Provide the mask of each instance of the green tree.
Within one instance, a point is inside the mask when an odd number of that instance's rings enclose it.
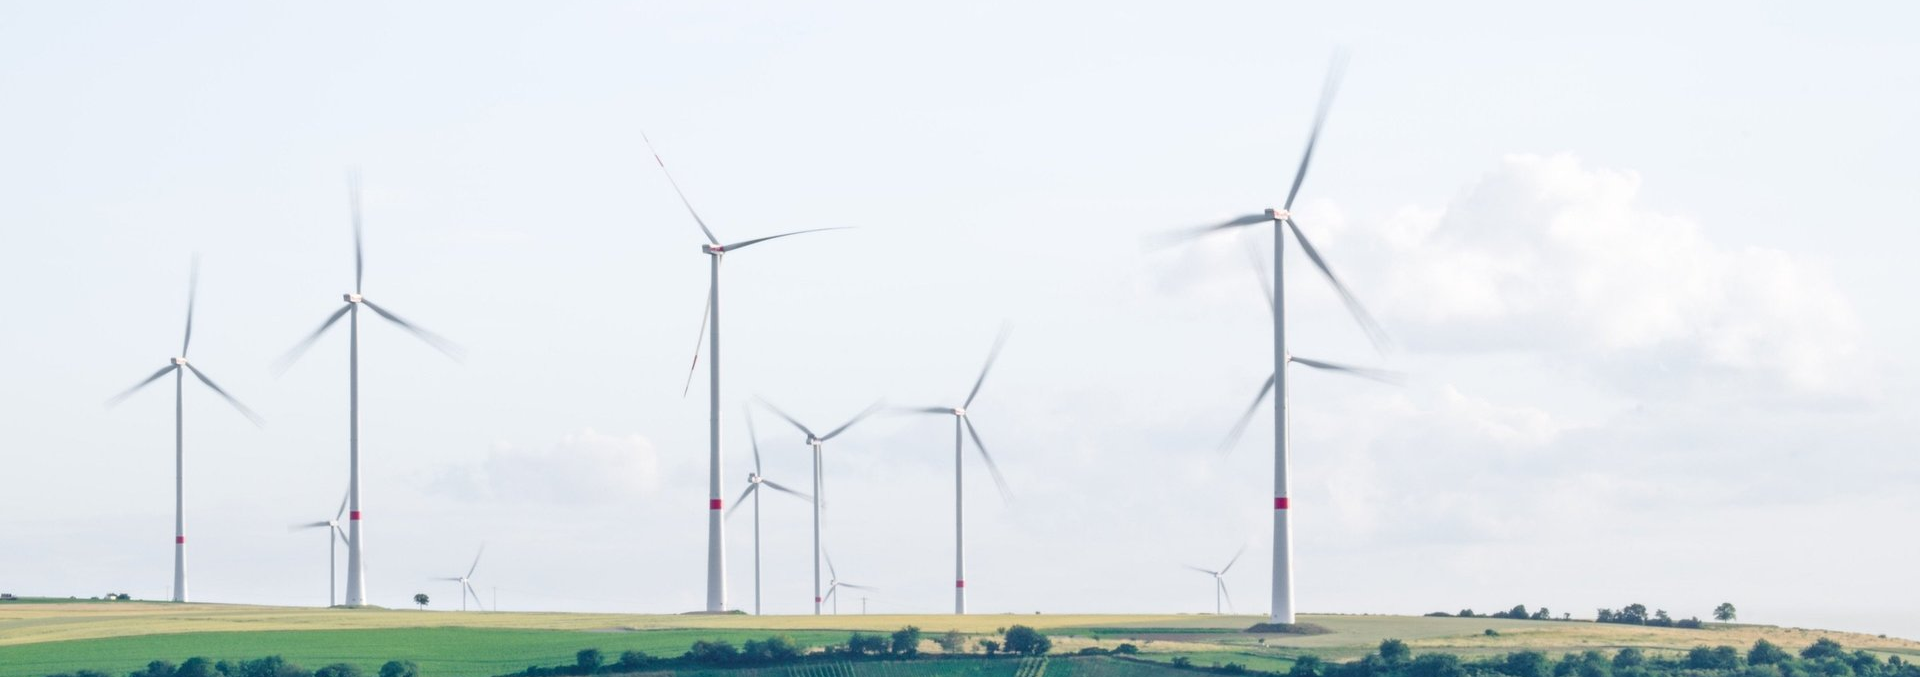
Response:
[[[1379,644],[1378,653],[1383,660],[1390,665],[1399,665],[1410,661],[1413,653],[1404,641],[1397,639],[1386,639]]]
[[[1640,667],[1645,664],[1645,654],[1641,649],[1634,647],[1627,647],[1619,650],[1612,659],[1615,669],[1623,669]]]
[[[1537,651],[1522,651],[1507,654],[1502,663],[1497,669],[1500,673],[1514,677],[1548,677],[1552,672],[1551,662],[1545,654]]]
[[[1738,667],[1740,662],[1737,650],[1730,646],[1712,647],[1701,645],[1693,648],[1687,653],[1686,668],[1702,670],[1730,670]]]
[[[145,669],[129,673],[128,677],[173,677],[176,671],[176,666],[170,662],[162,660],[150,661]]]
[[[890,653],[910,657],[918,655],[922,632],[918,627],[909,625],[891,634],[891,640]]]
[[[1839,658],[1845,656],[1845,650],[1840,644],[1828,638],[1822,637],[1813,644],[1802,650],[1800,654],[1803,658],[1814,660],[1829,658]]]
[[[965,652],[967,643],[966,636],[957,630],[950,630],[938,636],[935,640],[945,654],[959,654]]]
[[[1324,661],[1316,655],[1302,655],[1297,658],[1289,672],[1289,677],[1319,677],[1325,669]]]
[[[1785,650],[1763,638],[1757,640],[1747,654],[1747,662],[1751,665],[1773,665],[1790,659],[1791,655]]]
[[[645,668],[650,661],[650,657],[643,652],[634,650],[626,650],[621,653],[616,665],[624,672],[637,672]]]
[[[314,672],[314,677],[361,677],[362,673],[360,669],[355,665],[346,663],[336,663],[322,667]]]
[[[1458,657],[1451,654],[1439,653],[1424,654],[1413,660],[1407,669],[1406,674],[1410,677],[1464,677],[1468,674],[1461,665]]]
[[[984,653],[990,657],[996,655],[1001,648],[1000,642],[990,639],[981,639],[978,643]]]
[[[418,593],[413,596],[413,602],[423,610],[429,603],[430,598],[426,593]]]
[[[1717,621],[1724,622],[1730,622],[1737,619],[1737,611],[1734,605],[1729,602],[1724,602],[1715,607],[1713,612],[1713,616]]]
[[[390,660],[381,666],[379,670],[379,677],[419,677],[419,666],[412,661]]]
[[[1522,604],[1518,604],[1507,612],[1507,617],[1514,619],[1528,619],[1530,615],[1526,607]]]
[[[591,675],[598,671],[604,663],[604,654],[596,648],[582,649],[576,653],[576,668],[581,675]]]
[[[1045,654],[1051,650],[1051,640],[1043,634],[1033,628],[1022,625],[1015,625],[1008,629],[1004,637],[1006,651],[1032,656]]]
[[[215,677],[214,664],[204,657],[191,657],[184,661],[173,673],[173,677]]]

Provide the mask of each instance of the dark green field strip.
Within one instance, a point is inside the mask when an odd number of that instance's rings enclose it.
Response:
[[[426,677],[486,677],[517,671],[532,665],[572,664],[575,652],[588,648],[601,649],[612,662],[621,651],[636,650],[656,656],[677,656],[695,641],[723,639],[737,644],[784,633],[803,645],[817,646],[846,641],[847,632],[809,631],[785,633],[774,631],[697,630],[616,631],[606,632],[465,628],[408,628],[404,629],[233,632],[154,635],[55,642],[0,647],[0,677],[35,677],[90,668],[121,676],[156,659],[178,663],[189,657],[240,660],[276,654],[310,669],[333,663],[354,663],[370,674],[388,660],[410,660],[419,663]]]

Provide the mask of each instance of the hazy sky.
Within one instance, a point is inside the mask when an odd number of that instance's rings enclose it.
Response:
[[[168,594],[172,519],[171,394],[156,387],[111,410],[101,401],[165,364],[179,344],[189,256],[204,256],[193,362],[263,414],[257,429],[198,387],[187,391],[190,579],[196,601],[324,604],[324,537],[286,525],[329,517],[346,483],[346,336],[337,332],[281,377],[269,365],[334,309],[352,281],[345,171],[365,172],[368,297],[466,346],[457,363],[383,323],[363,327],[363,448],[370,601],[403,607],[415,591],[452,603],[451,583],[485,541],[477,585],[504,608],[681,612],[703,602],[706,459],[705,375],[682,397],[707,277],[700,236],[641,144],[644,128],[724,241],[827,225],[860,229],[779,240],[730,257],[725,271],[729,496],[749,470],[741,410],[759,393],[815,426],[833,426],[879,397],[907,406],[960,400],[1003,321],[1013,334],[972,415],[1016,493],[1004,504],[969,457],[970,599],[978,611],[1211,611],[1210,581],[1180,564],[1215,565],[1251,545],[1227,581],[1241,612],[1266,612],[1272,429],[1264,419],[1226,456],[1214,448],[1271,368],[1270,325],[1243,247],[1271,248],[1267,230],[1162,251],[1144,245],[1150,234],[1268,207],[1283,198],[1334,46],[1351,49],[1349,72],[1297,211],[1301,224],[1396,339],[1377,355],[1302,257],[1285,262],[1296,353],[1407,371],[1405,388],[1301,371],[1293,380],[1298,601],[1303,612],[1400,613],[1542,605],[1579,615],[1636,602],[1690,617],[1732,600],[1749,621],[1920,636],[1915,435],[1919,204],[1920,47],[1914,7],[1886,4],[1353,4],[889,3],[602,3],[597,5],[0,3],[0,282],[10,292],[0,349],[12,362],[0,400],[0,590],[22,594]],[[951,420],[877,417],[829,445],[827,542],[845,580],[874,586],[872,611],[942,613],[952,601]],[[763,520],[768,612],[809,609],[806,506],[771,496]],[[804,485],[809,465],[800,434],[759,417],[768,476]],[[730,523],[732,605],[751,607],[750,521]]]

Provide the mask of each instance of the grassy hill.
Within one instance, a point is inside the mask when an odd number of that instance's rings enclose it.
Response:
[[[913,624],[932,634],[951,629],[984,637],[1017,622],[1053,635],[1057,654],[1127,641],[1141,646],[1141,658],[1164,662],[1183,655],[1199,665],[1236,662],[1258,670],[1284,670],[1296,655],[1311,654],[1330,659],[1355,659],[1389,638],[1403,639],[1418,651],[1478,655],[1528,649],[1551,652],[1637,647],[1649,651],[1682,651],[1698,645],[1749,646],[1760,637],[1787,647],[1800,647],[1827,636],[1849,647],[1920,659],[1920,642],[1858,634],[1762,626],[1714,624],[1697,630],[1572,622],[1384,616],[1310,615],[1301,619],[1332,630],[1319,636],[1255,635],[1240,631],[1262,619],[1249,616],[1161,615],[943,615],[825,616],[661,615],[322,609],[209,604],[46,602],[27,604],[0,603],[0,677],[35,677],[84,668],[123,675],[157,658],[177,662],[191,656],[238,659],[277,654],[310,668],[334,662],[354,662],[370,672],[387,659],[418,661],[427,677],[487,677],[538,665],[567,664],[578,649],[597,648],[611,655],[634,649],[658,656],[675,656],[697,639],[745,640],[783,634],[812,647],[843,641],[851,631],[889,631]],[[1048,677],[1081,671],[1127,677],[1152,665],[1106,661],[1048,668]],[[900,665],[881,677],[943,677]],[[967,662],[981,669],[999,670],[996,663]],[[783,667],[779,677],[806,677]]]

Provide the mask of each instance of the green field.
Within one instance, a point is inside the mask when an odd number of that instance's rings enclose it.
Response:
[[[1388,638],[1403,639],[1417,651],[1480,655],[1522,650],[1558,652],[1635,647],[1654,652],[1679,652],[1698,645],[1748,646],[1761,637],[1785,647],[1801,647],[1827,636],[1849,647],[1920,660],[1920,642],[1869,635],[1750,625],[1716,624],[1697,630],[1575,622],[1350,615],[1308,615],[1301,620],[1331,629],[1322,635],[1253,635],[1241,631],[1261,619],[1248,616],[1174,615],[994,615],[792,616],[435,612],[405,610],[296,608],[235,605],[37,600],[33,603],[0,603],[0,677],[36,677],[88,668],[122,676],[156,658],[176,662],[195,655],[215,659],[247,659],[276,654],[310,669],[337,662],[355,663],[370,672],[389,659],[419,662],[426,677],[487,677],[538,665],[568,664],[577,650],[598,647],[612,660],[620,651],[637,650],[661,657],[677,656],[697,639],[723,639],[736,643],[782,633],[814,648],[844,641],[851,631],[884,632],[915,624],[930,636],[952,629],[983,638],[1019,622],[1053,635],[1056,655],[1126,642],[1139,646],[1143,662],[1055,657],[1040,677],[1153,677],[1166,671],[1156,665],[1184,655],[1199,666],[1238,663],[1257,670],[1285,670],[1295,656],[1311,654],[1332,660],[1357,659]],[[808,663],[761,670],[727,671],[728,677],[1034,677],[1016,661],[935,661],[907,663]],[[679,677],[714,672],[679,670]],[[929,641],[922,650],[938,651]]]

